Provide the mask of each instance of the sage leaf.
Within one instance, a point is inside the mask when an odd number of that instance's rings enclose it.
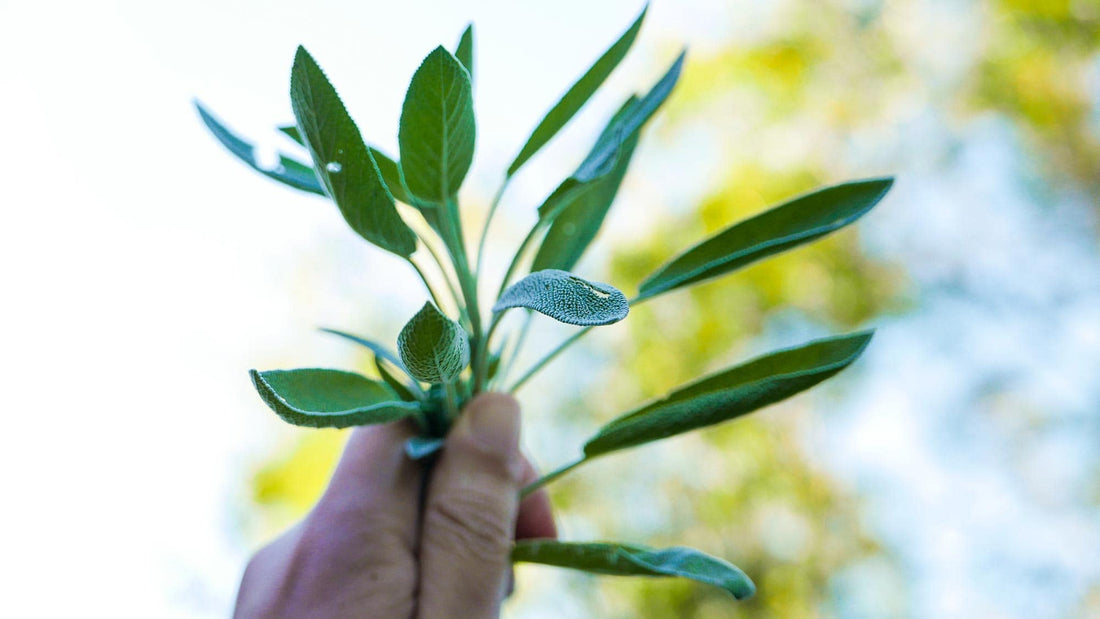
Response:
[[[381,151],[373,147],[367,147],[378,168],[384,182],[391,195],[400,202],[411,205],[415,205],[414,201],[405,188],[399,164]]]
[[[305,49],[300,46],[295,56],[291,79],[291,103],[300,131],[313,158],[315,171],[347,222],[360,236],[381,248],[403,257],[408,257],[416,250],[416,236],[398,214],[394,201],[383,182],[379,168],[335,90],[321,69]]]
[[[396,377],[386,365],[391,363],[376,355],[374,358],[374,364],[381,378],[398,396],[402,401],[418,401],[422,399],[424,395],[418,384],[407,384]]]
[[[234,133],[221,123],[198,101],[193,102],[203,122],[214,136],[227,150],[253,169],[270,178],[302,191],[318,195],[325,196],[325,191],[319,183],[312,168],[281,153],[279,155],[279,162],[274,169],[268,169],[260,165],[256,157],[254,146]]]
[[[583,326],[605,325],[620,321],[627,316],[629,306],[623,293],[608,284],[588,281],[565,271],[548,269],[531,273],[504,291],[493,308],[494,313],[512,308],[521,307],[534,310],[564,323]]]
[[[399,127],[399,142],[401,166],[408,189],[414,196],[435,204],[442,204],[457,192],[472,162],[476,130],[469,73],[444,47],[438,47],[428,55],[414,74],[404,100]]]
[[[473,25],[471,22],[464,31],[461,36],[454,55],[462,64],[466,68],[472,83],[474,75],[474,32]]]
[[[731,226],[680,254],[645,279],[640,286],[637,300],[646,299],[671,290],[723,275],[761,259],[812,241],[850,224],[865,214],[883,198],[893,184],[893,178],[877,178],[844,183],[805,194],[753,217]]]
[[[398,347],[400,355],[411,375],[421,381],[434,384],[452,382],[470,362],[470,349],[467,335],[460,325],[443,314],[430,302],[426,302],[422,309],[404,326],[398,337]]]
[[[446,439],[437,437],[423,436],[409,438],[404,444],[404,448],[407,456],[413,460],[420,460],[439,452],[443,447]]]
[[[801,346],[772,353],[681,387],[658,400],[617,418],[603,427],[583,446],[586,458],[661,439],[735,418],[790,397],[815,385],[838,373],[856,360],[871,340],[873,330],[813,341]]]
[[[376,356],[386,360],[398,367],[403,372],[408,373],[408,371],[400,359],[392,352],[384,346],[378,343],[366,338],[346,332],[329,328],[319,328],[321,332],[332,334],[365,347],[372,351]]]
[[[284,125],[276,127],[278,128],[276,129],[298,144],[304,147],[305,143],[296,125]]]
[[[506,177],[510,177],[563,127],[570,121],[598,89],[626,55],[636,38],[648,9],[648,4],[631,25],[571,87],[547,113],[536,127],[506,172]]]
[[[743,571],[726,561],[687,547],[672,547],[664,549],[655,549],[643,546],[617,543],[573,543],[537,539],[516,541],[511,556],[513,562],[535,563],[568,568],[606,575],[672,577],[682,577],[722,588],[738,600],[749,598],[755,593],[755,585]]]
[[[253,384],[266,404],[285,421],[294,425],[317,428],[324,427],[339,428],[360,425],[385,423],[420,414],[419,403],[395,401],[395,394],[385,385],[354,373],[328,369],[297,369],[293,370],[249,371]]]

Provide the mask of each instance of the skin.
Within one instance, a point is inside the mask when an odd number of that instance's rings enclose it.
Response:
[[[306,518],[256,554],[246,568],[238,596],[234,617],[498,617],[502,600],[511,586],[510,548],[513,539],[557,536],[548,498],[542,490],[518,501],[518,490],[538,476],[519,450],[520,420],[518,403],[508,395],[488,393],[473,398],[455,425],[427,484],[423,510],[418,506],[423,467],[404,455],[403,442],[416,434],[414,426],[404,423],[358,428],[353,433],[325,494]]]

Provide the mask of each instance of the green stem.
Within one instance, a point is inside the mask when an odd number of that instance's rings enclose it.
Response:
[[[419,265],[410,257],[405,258],[417,273],[422,281],[437,307],[444,307],[440,299],[427,278],[425,273]]]
[[[498,384],[503,384],[509,373],[510,374],[524,344],[533,321],[534,312],[528,309],[522,326],[517,337],[510,348],[507,352],[507,359],[502,359],[501,365],[497,373],[495,382]]]
[[[510,180],[510,175],[501,184],[491,203],[484,223],[479,241],[476,267],[476,274],[481,275],[485,250],[486,241],[492,220]]]
[[[513,257],[505,274],[498,292],[498,299],[508,286],[509,282],[519,263],[529,246],[543,226],[543,220],[539,219],[532,227],[521,243]]]
[[[557,469],[543,476],[521,489],[519,496],[521,500],[539,488],[563,476],[575,468],[586,462],[587,458],[583,457],[578,460]]]
[[[589,332],[594,327],[585,327],[560,344],[541,359],[512,385],[508,392],[514,393],[543,367],[568,347]]]

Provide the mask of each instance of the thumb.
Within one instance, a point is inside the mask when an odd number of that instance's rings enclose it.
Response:
[[[507,394],[480,394],[471,401],[451,432],[430,483],[421,534],[419,616],[424,617],[497,617],[510,568],[510,552],[518,508],[518,492],[525,467],[519,451],[520,419],[518,403]]]

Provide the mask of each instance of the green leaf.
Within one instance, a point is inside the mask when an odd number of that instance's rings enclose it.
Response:
[[[745,599],[755,594],[755,586],[746,574],[735,566],[723,560],[687,547],[673,547],[665,549],[654,549],[643,546],[614,543],[573,543],[537,539],[516,541],[512,553],[512,561],[534,563],[570,568],[605,575],[674,577],[682,577],[723,588],[737,600]]]
[[[405,366],[397,356],[384,346],[366,338],[342,331],[329,328],[320,328],[319,330],[348,340],[365,347],[372,351],[376,356],[382,358],[398,367],[402,372],[409,373]]]
[[[455,56],[467,70],[472,83],[474,75],[474,32],[473,25],[471,22],[467,27],[462,34],[455,52]]]
[[[304,147],[305,146],[305,142],[300,133],[296,125],[284,125],[277,127],[277,130],[281,132],[300,145]]]
[[[423,396],[423,392],[417,384],[407,384],[396,377],[387,367],[389,362],[376,355],[374,357],[374,363],[379,375],[386,384],[404,401],[417,401],[421,400]]]
[[[198,101],[193,102],[203,122],[211,132],[232,154],[255,170],[268,177],[305,192],[325,196],[325,192],[318,181],[312,168],[280,153],[277,168],[267,169],[259,165],[253,145],[239,137],[222,124]]]
[[[350,226],[365,239],[383,249],[403,257],[408,257],[416,250],[416,236],[401,218],[382,178],[379,168],[335,90],[318,65],[303,47],[299,47],[295,56],[291,79],[291,101],[299,129],[313,158],[315,171]]]
[[[404,448],[408,457],[413,460],[420,460],[439,452],[443,447],[446,439],[437,437],[423,436],[409,438],[404,444]]]
[[[841,371],[857,359],[870,341],[873,330],[813,341],[798,347],[772,353],[681,387],[658,400],[617,418],[606,425],[583,447],[586,458],[668,437],[732,419],[788,398],[821,382]]]
[[[517,307],[532,309],[564,323],[583,326],[604,325],[620,321],[628,315],[629,307],[626,298],[618,289],[606,284],[588,281],[564,271],[553,269],[547,269],[530,274],[504,291],[493,308],[494,313]]]
[[[398,337],[398,347],[400,355],[411,375],[421,381],[434,384],[452,382],[470,362],[470,350],[467,335],[460,325],[443,314],[430,302],[426,302],[422,309],[405,325]]]
[[[392,196],[405,204],[414,205],[414,201],[405,188],[399,164],[381,151],[373,147],[367,147],[378,168],[382,178],[387,188]]]
[[[414,196],[435,204],[442,204],[459,189],[472,161],[474,150],[476,129],[469,75],[461,63],[441,46],[428,55],[414,74],[403,104],[399,130],[400,159],[407,187]]]
[[[893,178],[878,178],[850,182],[825,188],[796,198],[753,217],[735,224],[682,253],[644,280],[640,286],[638,300],[649,298],[674,289],[693,284],[728,273],[758,260],[812,241],[853,222],[866,213],[882,199],[892,186]]]
[[[586,72],[547,113],[534,130],[507,171],[506,176],[510,177],[543,146],[556,135],[586,103],[627,54],[635,39],[648,9],[648,4],[627,30],[620,37]]]
[[[266,404],[285,421],[298,426],[339,428],[360,425],[386,423],[419,414],[420,408],[418,403],[395,401],[395,394],[384,385],[357,374],[338,370],[322,369],[298,369],[294,370],[250,371],[253,384]]]

